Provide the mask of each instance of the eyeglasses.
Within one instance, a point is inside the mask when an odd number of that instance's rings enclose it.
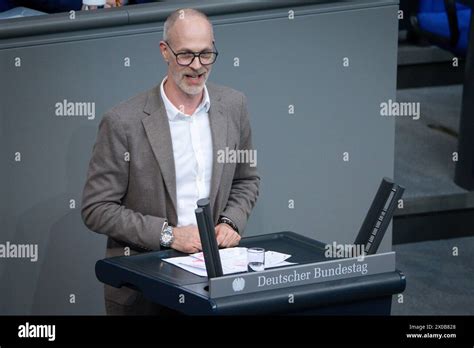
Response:
[[[166,44],[170,49],[175,56],[177,64],[181,66],[187,66],[191,65],[196,57],[198,57],[201,64],[204,65],[211,65],[216,61],[218,54],[217,50],[213,41],[213,46],[215,51],[205,51],[197,53],[191,52],[187,52],[175,53],[171,47],[168,42],[165,41]]]

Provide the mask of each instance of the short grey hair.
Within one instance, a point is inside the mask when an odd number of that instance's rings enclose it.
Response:
[[[212,24],[206,14],[199,10],[194,9],[190,8],[181,8],[172,12],[167,18],[164,24],[163,33],[163,41],[169,42],[170,35],[170,31],[178,19],[182,19],[186,15],[192,16],[196,16],[204,19],[208,21],[211,27],[212,34],[213,36],[213,31]]]

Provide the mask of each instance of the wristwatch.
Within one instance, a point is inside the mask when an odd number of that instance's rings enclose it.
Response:
[[[218,221],[219,223],[223,223],[227,224],[238,233],[238,229],[234,222],[230,219],[224,216],[220,216],[219,220]]]
[[[163,228],[161,232],[160,240],[160,244],[161,246],[169,248],[172,244],[174,240],[174,236],[172,227],[168,225],[167,221],[165,221]]]

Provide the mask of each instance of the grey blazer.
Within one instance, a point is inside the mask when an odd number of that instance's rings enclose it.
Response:
[[[108,236],[106,257],[123,255],[128,245],[131,255],[145,250],[160,250],[160,231],[166,219],[171,226],[177,226],[176,178],[171,135],[167,116],[158,85],[150,90],[129,99],[106,112],[100,123],[96,142],[93,149],[83,193],[81,214],[85,225],[91,230]],[[213,163],[210,194],[211,207],[215,224],[220,216],[226,216],[236,224],[240,233],[244,231],[249,216],[258,198],[260,178],[256,168],[246,163],[217,163],[217,150],[234,149],[252,149],[251,131],[245,98],[243,94],[230,88],[207,83],[210,100],[209,116],[213,143]],[[106,299],[121,304],[133,304],[138,292],[127,288],[117,289],[105,286]]]

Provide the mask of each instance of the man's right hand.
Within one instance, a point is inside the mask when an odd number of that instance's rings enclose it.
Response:
[[[189,254],[198,252],[202,250],[202,247],[198,227],[194,225],[187,225],[189,226],[177,227],[173,227],[173,231],[174,239],[173,243],[171,244],[171,248]]]

